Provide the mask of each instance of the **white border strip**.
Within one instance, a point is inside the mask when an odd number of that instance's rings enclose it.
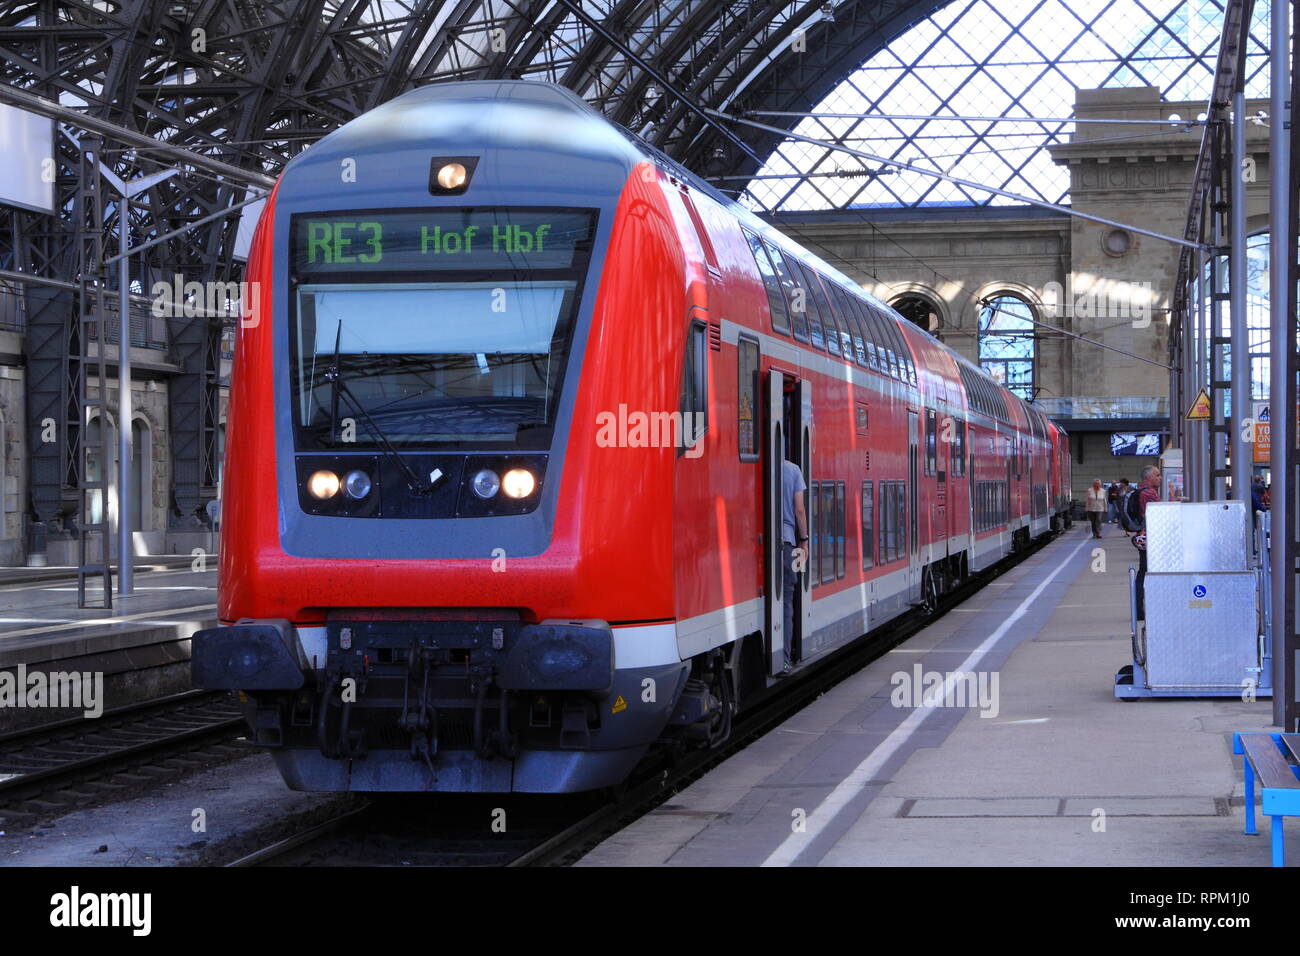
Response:
[[[824,831],[900,749],[933,710],[935,702],[945,699],[959,673],[972,671],[997,645],[1019,619],[1024,616],[1029,606],[1069,563],[1089,540],[1084,538],[1021,603],[991,635],[983,642],[956,668],[948,674],[942,686],[936,688],[856,768],[808,815],[806,832],[789,834],[783,842],[761,865],[765,867],[790,865]]]

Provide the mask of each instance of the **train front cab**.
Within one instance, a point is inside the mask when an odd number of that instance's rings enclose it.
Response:
[[[541,84],[521,83],[469,105],[430,102],[466,92],[423,87],[360,119],[298,157],[287,169],[259,227],[249,272],[263,282],[265,314],[239,331],[232,397],[219,608],[222,627],[195,635],[192,664],[195,685],[239,691],[257,743],[269,747],[286,781],[295,789],[572,792],[620,784],[661,735],[706,739],[717,732],[718,698],[689,678],[675,629],[672,501],[683,449],[602,440],[602,416],[678,407],[686,347],[681,322],[689,313],[679,235],[656,168],[569,92]],[[535,401],[500,376],[499,347],[476,344],[494,327],[492,301],[503,297],[569,311],[568,351],[555,350],[561,335],[532,332],[540,358],[517,376],[555,384]],[[424,389],[379,380],[429,330],[424,317],[452,306],[472,312],[444,332],[466,342],[447,380],[426,361]],[[538,238],[549,225],[541,282],[514,275],[530,261],[518,255],[500,276],[488,254],[442,279],[418,258],[437,249],[463,256],[471,234],[519,248],[519,230]],[[479,159],[468,194],[431,199],[431,153]],[[569,156],[537,156],[516,142],[482,148],[499,129],[534,128],[542,108]],[[440,429],[467,431],[456,441],[411,438],[424,404],[440,408]],[[448,109],[466,111],[466,142],[427,146],[445,127]],[[504,497],[505,478],[519,469],[532,472],[532,489],[515,501]],[[348,160],[371,175],[358,190],[339,189],[338,170]],[[369,346],[381,326],[406,328],[400,349]],[[378,270],[362,267],[381,236],[396,240]],[[564,271],[581,248],[591,255],[585,273]],[[470,396],[451,379],[488,383]],[[561,244],[561,226],[577,240]]]

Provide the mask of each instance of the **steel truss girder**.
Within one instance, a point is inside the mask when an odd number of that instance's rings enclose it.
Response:
[[[294,154],[338,125],[417,84],[454,79],[543,77],[569,84],[615,120],[635,129],[654,121],[653,142],[700,172],[755,171],[755,163],[680,102],[645,101],[653,77],[555,0],[186,0],[184,17],[156,0],[31,0],[0,5],[0,81],[52,99],[74,97],[93,116],[248,169],[273,174]],[[658,73],[704,107],[809,108],[881,46],[949,0],[840,0],[831,23],[822,19],[825,0],[672,0],[587,0],[582,7]],[[181,368],[169,389],[173,516],[191,520],[216,492],[220,324],[203,317],[171,319],[167,356]],[[131,259],[132,278],[146,295],[158,281],[234,281],[241,273],[232,255],[235,223],[221,220],[179,235]],[[76,278],[77,249],[71,200],[77,185],[75,146],[64,135],[58,146],[59,217],[12,214],[18,267],[50,278]],[[145,194],[131,224],[139,237],[169,232],[246,198],[242,187],[194,172],[156,185]],[[26,291],[31,371],[51,368],[69,356],[77,314],[72,295]],[[65,452],[55,467],[49,450],[33,442],[32,516],[43,522],[56,521],[77,484]],[[104,160],[122,180],[154,170],[164,159],[108,141]],[[29,375],[28,434],[33,437],[58,401]],[[765,157],[781,137],[749,132],[742,134]],[[105,227],[114,228],[119,211],[114,196],[104,196]],[[793,31],[806,26],[806,51],[791,50]],[[67,415],[59,414],[60,430],[71,427]],[[117,246],[110,232],[106,255]]]

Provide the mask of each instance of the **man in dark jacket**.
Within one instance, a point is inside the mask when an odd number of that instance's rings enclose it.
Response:
[[[1251,508],[1252,512],[1265,511],[1269,511],[1269,506],[1265,499],[1265,489],[1264,480],[1262,475],[1255,475],[1252,481],[1251,492]]]
[[[1136,529],[1131,525],[1127,515],[1128,498],[1135,492],[1127,478],[1119,480],[1120,490],[1116,512],[1119,523],[1123,529],[1126,537]]]

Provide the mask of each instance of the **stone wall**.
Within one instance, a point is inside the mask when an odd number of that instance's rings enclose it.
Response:
[[[1082,126],[1069,144],[1050,148],[1055,161],[1070,170],[1072,209],[1168,236],[1183,237],[1194,170],[1204,128],[1134,126],[1126,123],[1098,123]],[[1092,306],[1104,301],[1105,309],[1073,310],[1073,331],[1113,347],[1166,364],[1169,322],[1181,246],[1130,230],[1076,218],[1071,221],[1070,268],[1075,305]],[[1168,397],[1168,369],[1116,352],[1078,343],[1071,351],[1074,379],[1087,384],[1092,394],[1115,397],[1148,396]],[[1164,102],[1155,88],[1080,90],[1076,98],[1077,116],[1105,120],[1168,119],[1172,114],[1188,120],[1204,113],[1205,103]],[[1267,211],[1267,127],[1247,125],[1247,149],[1257,161],[1257,181],[1247,186],[1248,217],[1258,218]],[[1150,316],[1125,314],[1124,301],[1148,299]],[[1266,101],[1248,101],[1247,114],[1267,107]]]
[[[3,503],[3,520],[0,524],[0,566],[22,565],[25,560],[24,539],[25,525],[24,516],[28,474],[25,435],[25,416],[24,369],[0,364],[0,477],[0,499]]]

